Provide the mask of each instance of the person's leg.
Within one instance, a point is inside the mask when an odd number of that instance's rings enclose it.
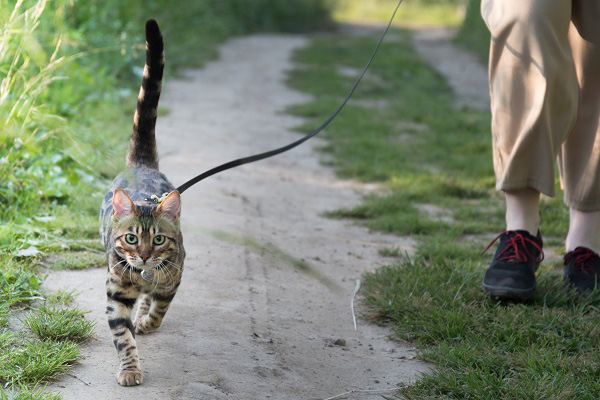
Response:
[[[565,203],[571,208],[571,224],[567,241],[567,251],[581,245],[587,245],[600,252],[600,180],[600,136],[599,131],[600,109],[600,26],[600,1],[573,1],[573,22],[569,34],[570,41],[580,89],[580,103],[575,124],[561,149],[560,158],[561,173],[565,192]]]
[[[562,147],[559,159],[562,180],[565,191],[565,203],[570,207],[570,223],[568,235],[565,243],[567,252],[565,259],[565,279],[580,290],[593,289],[600,273],[600,206],[600,74],[600,27],[598,23],[600,16],[600,1],[573,0],[572,22],[569,37],[580,89],[580,102],[576,120],[573,128]]]
[[[568,35],[571,17],[571,0],[483,0],[481,4],[483,17],[491,33],[491,42],[489,66],[494,164],[497,189],[507,192],[530,188],[550,196],[555,194],[554,169],[557,155],[575,120],[579,95],[576,74],[569,48]]]
[[[539,209],[540,192],[534,189],[528,188],[525,189],[505,191],[506,209],[506,231],[512,231],[523,230],[535,235],[538,231],[540,222]]]
[[[567,252],[573,251],[578,247],[584,247],[589,249],[596,253],[600,253],[600,212],[587,212],[576,210],[572,208],[570,210],[570,221],[569,230],[565,245]]]
[[[554,167],[557,153],[573,123],[577,109],[578,87],[567,39],[571,15],[571,0],[482,0],[482,15],[491,33],[492,38],[489,65],[494,164],[498,190],[505,191],[507,211],[506,216],[507,231],[498,236],[500,244],[483,280],[484,289],[493,296],[520,298],[527,298],[533,295],[536,285],[535,272],[543,257],[541,237],[539,233],[539,200],[540,192],[550,196],[554,195]]]

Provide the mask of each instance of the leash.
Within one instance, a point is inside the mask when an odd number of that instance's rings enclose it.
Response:
[[[366,66],[352,87],[349,93],[338,108],[334,111],[332,115],[315,130],[298,140],[285,146],[269,151],[247,157],[234,160],[215,167],[193,178],[183,184],[176,189],[181,194],[190,187],[203,180],[211,176],[223,171],[246,164],[254,162],[280,154],[296,147],[315,136],[325,128],[339,113],[344,107],[351,97],[370,66],[392,24],[395,16],[403,0],[399,0],[388,24],[380,38],[377,45]],[[153,199],[156,202],[160,202],[161,198]]]

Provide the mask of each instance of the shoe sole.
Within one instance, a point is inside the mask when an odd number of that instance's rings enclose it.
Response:
[[[524,289],[517,289],[508,287],[487,285],[482,282],[482,285],[485,292],[491,296],[504,299],[517,299],[524,300],[532,298],[534,294],[536,288],[534,285],[532,288]]]

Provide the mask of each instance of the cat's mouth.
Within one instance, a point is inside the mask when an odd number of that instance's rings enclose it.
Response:
[[[145,270],[149,271],[158,269],[161,265],[161,261],[151,261],[149,260],[144,263],[141,259],[130,259],[132,260],[128,260],[128,263],[135,268],[139,270]]]

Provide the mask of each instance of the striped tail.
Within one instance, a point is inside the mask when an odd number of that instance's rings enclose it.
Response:
[[[134,119],[133,133],[131,137],[129,150],[126,159],[127,167],[131,168],[139,166],[143,166],[154,169],[158,169],[158,159],[155,135],[155,127],[157,115],[157,108],[161,91],[164,62],[164,47],[162,35],[156,21],[151,19],[146,22],[146,61]]]

